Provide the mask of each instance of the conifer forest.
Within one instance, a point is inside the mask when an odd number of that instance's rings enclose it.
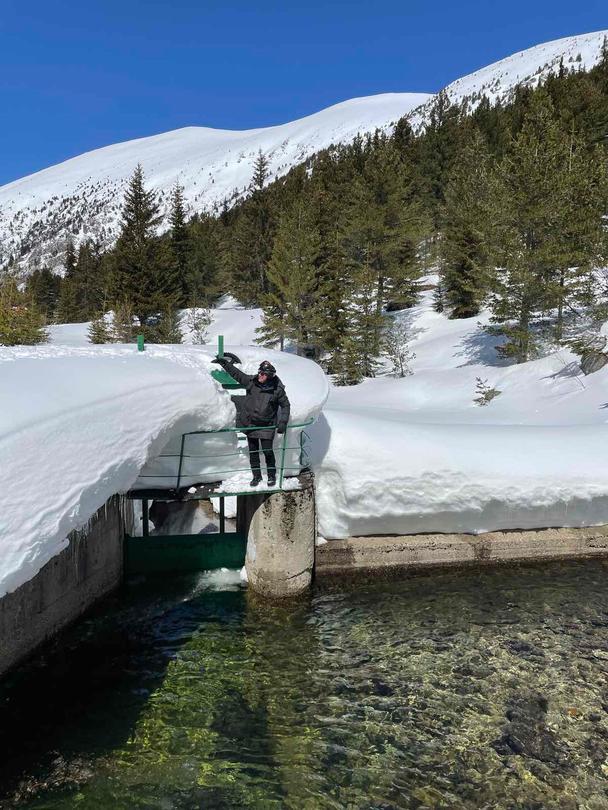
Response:
[[[491,105],[485,97],[454,106],[442,92],[436,99],[427,125],[417,133],[404,118],[388,134],[380,132],[322,152],[270,183],[266,157],[258,153],[249,193],[235,205],[212,212],[188,212],[179,184],[173,188],[169,220],[163,221],[141,166],[136,167],[121,207],[121,233],[113,248],[104,252],[93,241],[68,241],[62,276],[41,265],[22,277],[12,259],[2,269],[0,289],[0,344],[45,342],[47,324],[89,322],[91,342],[129,342],[142,332],[148,342],[181,342],[178,312],[188,308],[202,317],[220,296],[229,292],[243,305],[264,310],[259,343],[293,350],[319,361],[338,384],[352,384],[374,375],[378,357],[387,346],[394,363],[408,335],[396,335],[387,313],[412,307],[424,286],[433,283],[436,309],[454,319],[475,317],[484,307],[492,313],[491,331],[501,338],[498,351],[512,362],[531,360],[544,346],[593,340],[595,327],[608,317],[606,280],[598,268],[606,267],[608,195],[608,53],[603,59],[591,72],[562,69],[535,89],[519,86],[508,103]]]

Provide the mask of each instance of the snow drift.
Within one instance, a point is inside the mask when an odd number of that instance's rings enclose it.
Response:
[[[481,331],[489,316],[453,321],[433,311],[430,290],[418,306],[395,316],[408,320],[413,338],[413,375],[400,380],[383,376],[349,389],[333,388],[321,418],[312,428],[320,532],[326,539],[359,535],[452,532],[478,533],[491,530],[608,524],[608,479],[606,473],[608,386],[608,367],[584,379],[575,357],[564,349],[521,365],[501,366],[494,351],[498,339]],[[484,408],[474,403],[477,377],[502,392]]]
[[[132,346],[48,347],[0,348],[0,458],[2,465],[2,486],[0,490],[0,596],[24,583],[65,546],[69,532],[84,525],[113,493],[126,491],[134,484],[143,465],[156,456],[173,436],[189,430],[221,428],[233,424],[235,410],[229,396],[210,376],[212,348],[156,345],[139,354]],[[290,393],[293,421],[317,415],[327,395],[326,377],[315,364],[294,356],[281,355],[273,358]],[[267,350],[237,347],[249,371],[263,358],[275,354]]]

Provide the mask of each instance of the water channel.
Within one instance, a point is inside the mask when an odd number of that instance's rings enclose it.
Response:
[[[437,574],[366,587],[317,588],[309,598],[285,608],[256,603],[229,573],[132,583],[29,665],[0,686],[0,808],[61,809],[280,808],[378,810],[397,808],[608,808],[608,563],[588,562]]]

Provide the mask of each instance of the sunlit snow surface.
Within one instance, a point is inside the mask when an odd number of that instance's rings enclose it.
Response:
[[[444,89],[450,101],[456,105],[466,99],[470,108],[475,108],[484,95],[491,103],[508,101],[515,87],[522,85],[535,87],[549,76],[558,74],[561,64],[566,71],[591,69],[600,61],[605,40],[608,35],[608,30],[601,31],[567,37],[543,43],[515,53],[501,60],[456,80]],[[432,99],[412,113],[411,118],[414,125],[424,123],[428,118],[432,103]]]
[[[451,320],[433,311],[430,291],[419,306],[397,316],[407,319],[412,329],[413,375],[401,380],[384,377],[368,380],[355,388],[333,388],[322,416],[312,430],[314,460],[316,468],[320,535],[327,538],[386,533],[441,532],[480,532],[496,529],[594,525],[608,522],[607,428],[608,408],[608,368],[583,378],[575,358],[566,349],[521,365],[499,366],[494,347],[498,340],[480,331],[488,316],[464,320]],[[502,393],[485,407],[474,404],[477,376]]]
[[[245,193],[251,182],[256,157],[261,150],[268,160],[269,179],[280,176],[315,153],[332,145],[350,142],[358,135],[386,129],[430,97],[428,93],[387,93],[342,102],[301,119],[277,126],[240,131],[219,130],[206,127],[188,127],[97,149],[0,187],[0,241],[5,249],[21,257],[20,245],[27,243],[26,256],[51,266],[60,264],[67,233],[79,240],[88,236],[108,244],[114,240],[120,217],[120,202],[129,178],[138,163],[143,166],[147,184],[159,194],[162,211],[168,210],[171,189],[177,181],[183,186],[185,199],[190,211],[209,210],[236,195]],[[78,234],[73,233],[73,221],[81,222]]]
[[[84,525],[112,494],[132,488],[144,464],[165,448],[169,439],[189,430],[216,429],[234,424],[234,408],[229,395],[210,376],[214,351],[211,347],[155,346],[139,354],[134,346],[49,346],[0,349],[0,457],[2,464],[2,485],[0,492],[0,595],[14,589],[37,573],[41,567],[65,546],[67,533]],[[266,349],[229,346],[242,357],[244,371],[253,372],[264,357],[272,358],[289,390],[294,421],[303,421],[319,413],[327,395],[327,380],[318,366],[295,356],[277,354]]]
[[[432,310],[432,291],[427,291],[418,306],[395,316],[409,322],[416,359],[412,362],[413,375],[402,380],[383,375],[355,387],[332,387],[321,417],[310,430],[318,499],[319,535],[328,539],[360,534],[448,531],[480,532],[493,529],[602,524],[608,522],[607,428],[608,410],[608,367],[584,378],[573,355],[563,349],[544,358],[519,365],[500,365],[494,348],[499,339],[486,335],[479,327],[487,322],[487,315],[465,320],[452,320]],[[259,311],[242,310],[231,302],[222,322],[234,334],[243,333],[243,343],[251,338],[251,316]],[[485,408],[474,404],[477,376],[502,392]]]

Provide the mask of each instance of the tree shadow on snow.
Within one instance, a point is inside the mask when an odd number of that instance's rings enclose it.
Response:
[[[547,375],[542,379],[547,379],[556,380],[581,377],[582,372],[579,363],[572,361],[563,366],[562,368],[551,374]]]
[[[505,338],[499,336],[488,334],[483,327],[479,327],[477,331],[463,338],[459,345],[463,349],[455,353],[455,357],[462,357],[466,358],[466,362],[461,363],[458,367],[463,367],[471,365],[483,365],[495,367],[505,367],[513,364],[512,360],[502,357],[497,353],[496,348],[506,343]]]

